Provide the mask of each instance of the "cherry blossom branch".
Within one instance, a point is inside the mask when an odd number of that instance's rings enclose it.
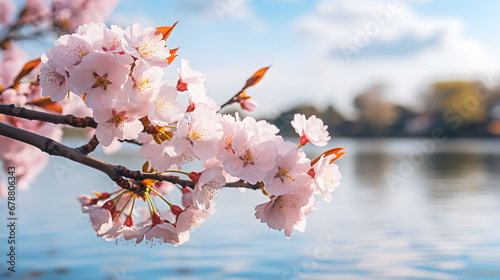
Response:
[[[31,110],[23,107],[17,107],[12,104],[10,105],[0,104],[0,114],[3,114],[17,117],[31,120],[35,120],[53,123],[56,124],[64,124],[79,128],[85,128],[87,127],[96,128],[97,124],[92,117],[77,117],[71,114],[67,115],[61,115],[48,113],[35,110]],[[157,132],[155,126],[150,125],[145,127],[144,127],[143,131],[149,134],[153,134]],[[133,140],[122,140],[122,142],[129,142],[134,144],[143,145]]]
[[[139,181],[149,179],[160,181],[168,181],[174,184],[177,184],[183,187],[189,187],[194,188],[196,182],[189,180],[180,179],[178,176],[164,175],[156,173],[144,173],[140,171],[132,171],[123,166],[111,164],[89,156],[83,153],[77,148],[71,148],[52,139],[0,122],[0,135],[23,142],[38,148],[42,151],[50,155],[63,157],[100,171],[106,174],[109,178],[117,183],[120,187],[130,190],[139,195],[143,194],[145,190],[142,185],[134,181]],[[241,181],[226,184],[225,187],[239,187],[253,189],[259,189],[259,185],[254,185]],[[122,177],[127,178],[131,180],[127,180]]]
[[[34,110],[27,109],[22,107],[17,107],[12,104],[10,105],[0,104],[0,113],[3,114],[22,118],[31,120],[35,120],[53,123],[56,124],[64,124],[69,125],[75,127],[84,128],[89,127],[96,128],[97,124],[92,117],[85,117],[81,118],[73,115],[61,115],[42,112]]]

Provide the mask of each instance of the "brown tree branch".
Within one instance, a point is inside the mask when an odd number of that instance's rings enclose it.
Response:
[[[145,190],[144,186],[139,181],[146,179],[151,179],[159,181],[168,181],[181,186],[194,188],[196,182],[189,180],[185,180],[181,179],[177,176],[167,175],[163,175],[155,173],[144,173],[140,171],[132,171],[123,166],[110,164],[87,155],[75,148],[71,148],[52,139],[0,122],[0,135],[14,139],[36,147],[50,155],[64,157],[100,171],[106,174],[109,178],[117,183],[120,187],[130,190],[139,195],[143,195]],[[242,181],[233,183],[229,183],[224,187],[239,187],[253,189],[259,189],[259,185],[253,185]],[[130,179],[133,180],[127,180],[123,177]]]
[[[77,150],[83,154],[87,155],[92,152],[96,149],[99,143],[99,142],[95,134],[94,134],[90,141],[88,143],[77,148],[75,149]]]
[[[56,124],[64,124],[79,128],[85,128],[87,127],[96,128],[97,124],[92,117],[77,117],[71,114],[67,115],[61,115],[48,113],[35,110],[28,109],[23,107],[17,107],[13,104],[9,105],[4,104],[0,104],[0,114],[3,114],[17,117],[31,120],[35,120],[53,123]],[[150,134],[154,134],[158,132],[155,125],[149,125],[144,127],[143,132]],[[128,142],[139,145],[143,145],[135,140],[119,140],[122,142]]]
[[[92,117],[85,117],[81,118],[73,115],[61,115],[42,112],[34,110],[27,109],[22,107],[17,107],[12,104],[10,105],[0,104],[0,113],[3,114],[22,118],[31,120],[35,120],[53,123],[56,124],[64,124],[69,125],[74,127],[83,128],[89,127],[96,128],[97,124]]]

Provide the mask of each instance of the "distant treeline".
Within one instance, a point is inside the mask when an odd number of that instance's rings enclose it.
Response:
[[[452,82],[441,82],[433,84],[426,93],[422,95],[422,103],[419,110],[388,102],[381,99],[383,86],[376,85],[359,94],[354,101],[354,106],[356,110],[356,116],[348,121],[332,104],[322,111],[311,105],[303,105],[295,107],[283,112],[279,116],[267,119],[280,129],[282,135],[294,137],[295,133],[290,123],[296,113],[304,114],[308,116],[315,115],[323,120],[328,127],[331,135],[338,136],[361,137],[413,137],[417,136],[428,137],[437,129],[442,130],[448,137],[490,137],[500,135],[500,90],[488,88],[481,82],[456,81]]]

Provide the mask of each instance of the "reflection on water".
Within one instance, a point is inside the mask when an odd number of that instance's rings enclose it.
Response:
[[[111,190],[106,176],[58,158],[53,158],[50,165],[29,192],[19,193],[18,270],[15,275],[6,273],[5,261],[0,262],[0,278],[7,279],[305,279],[500,279],[500,147],[497,140],[450,140],[436,146],[436,151],[428,154],[421,153],[422,161],[407,164],[418,149],[413,139],[383,140],[335,139],[335,146],[346,146],[349,153],[338,161],[344,178],[341,185],[334,193],[334,201],[330,203],[320,202],[317,211],[310,216],[305,234],[297,232],[288,241],[282,233],[271,230],[253,218],[253,207],[266,199],[258,192],[224,190],[217,198],[217,213],[193,234],[189,242],[180,246],[116,245],[97,238],[91,227],[85,220],[74,197],[79,194],[93,190]],[[130,148],[119,157],[106,157],[98,151],[96,156],[115,163],[120,162],[132,168],[140,168],[141,160],[134,156],[135,148]],[[310,147],[308,153],[313,157],[321,153],[322,149]],[[77,147],[78,141],[72,139],[69,144]],[[0,248],[5,249],[6,241],[2,238]],[[0,207],[5,209],[5,202],[1,201]],[[398,179],[391,182],[391,175]]]

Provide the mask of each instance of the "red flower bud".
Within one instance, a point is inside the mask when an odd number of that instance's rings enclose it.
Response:
[[[188,113],[194,111],[196,107],[194,103],[191,103],[188,107],[186,111]]]
[[[314,178],[316,174],[315,173],[314,169],[312,167],[308,172],[307,174],[311,176],[313,178]]]
[[[201,173],[196,172],[192,172],[189,174],[189,178],[197,183],[200,177],[201,177]]]
[[[171,210],[173,214],[177,216],[181,213],[183,212],[182,208],[178,207],[180,206],[174,205],[172,207],[171,205]]]
[[[183,92],[181,91],[186,91],[188,88],[188,84],[183,82],[181,77],[180,79],[179,77],[179,80],[177,84],[177,90]]]
[[[106,199],[110,197],[110,194],[106,192],[105,192],[101,194],[99,198],[102,199]]]
[[[125,226],[130,227],[132,227],[134,223],[134,219],[133,216],[128,216],[125,221]]]
[[[309,141],[303,134],[300,138],[299,142],[300,146],[305,146],[308,142],[309,144]]]
[[[102,207],[103,209],[110,210],[114,207],[114,201],[112,200],[110,200],[105,203],[104,204]]]
[[[162,224],[164,222],[161,218],[157,212],[154,212],[152,215],[152,221],[153,225]]]

